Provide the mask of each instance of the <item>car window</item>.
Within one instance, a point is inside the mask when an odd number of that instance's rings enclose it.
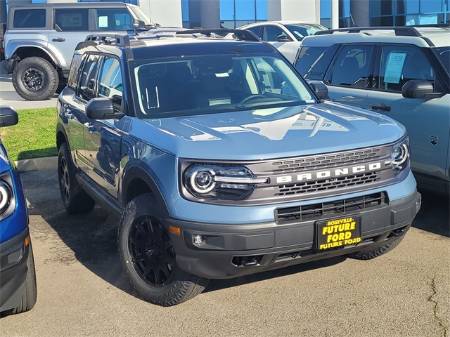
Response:
[[[158,61],[143,61],[135,67],[134,74],[136,79],[137,95],[140,110],[144,116],[170,116],[203,114],[230,111],[250,110],[281,107],[314,103],[314,98],[300,78],[282,58],[269,56],[236,55],[214,55],[188,56]]]
[[[285,37],[290,40],[289,36],[280,28],[276,26],[270,25],[266,25],[264,31],[264,35],[263,39],[264,41],[275,42],[280,40],[280,38]]]
[[[383,90],[390,91],[401,92],[404,84],[410,80],[424,80],[434,82],[435,78],[435,74],[430,63],[424,54],[419,48],[411,46],[383,46],[381,56],[378,80],[378,88]]]
[[[98,89],[98,96],[111,98],[113,104],[116,109],[120,110],[122,102],[123,88],[123,84],[120,63],[116,58],[112,57],[106,57],[103,63],[100,73]]]
[[[14,15],[13,24],[14,28],[46,28],[46,9],[22,9],[20,10],[15,10]]]
[[[88,9],[55,9],[55,19],[54,17],[55,24],[55,28],[58,29],[58,28],[62,31],[89,31],[88,22]]]
[[[434,52],[438,57],[445,68],[448,74],[450,75],[450,47],[441,47],[439,48],[434,48],[432,49]]]
[[[253,27],[246,29],[252,32],[261,39],[263,39],[263,36],[264,26],[256,26],[258,27]]]
[[[303,38],[307,36],[314,35],[316,32],[324,30],[324,28],[320,26],[316,25],[299,25],[294,24],[290,25],[286,25],[286,27],[298,40],[302,40]]]
[[[131,15],[127,9],[118,8],[116,9],[97,9],[96,26],[97,30],[133,30],[133,19]]]
[[[330,74],[330,78],[326,81],[332,85],[343,86],[347,86],[355,88],[367,88],[372,77],[372,61],[374,48],[371,46],[355,46],[343,46],[338,53],[338,55],[333,65],[333,68]]]
[[[99,57],[98,55],[88,55],[86,61],[84,62],[82,71],[80,77],[79,85],[78,90],[78,96],[82,99],[88,101],[95,97],[95,92],[97,73]]]
[[[316,80],[323,80],[325,74],[334,54],[335,47],[302,47],[299,52],[298,60],[295,66],[296,68],[305,79]]]
[[[79,71],[82,61],[82,55],[80,54],[75,54],[72,60],[67,85],[73,89],[76,89]]]

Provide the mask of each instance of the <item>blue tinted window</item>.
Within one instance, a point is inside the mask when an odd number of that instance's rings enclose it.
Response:
[[[221,0],[220,3],[220,19],[223,20],[234,20],[234,0]]]
[[[46,9],[24,9],[22,10],[15,10],[14,15],[13,24],[14,28],[44,28],[46,25]]]
[[[255,20],[255,1],[253,0],[240,0],[235,2],[235,11],[236,15],[235,20]]]
[[[97,29],[102,30],[133,30],[133,20],[129,12],[125,9],[118,8],[116,9],[97,9],[97,14],[96,23]]]

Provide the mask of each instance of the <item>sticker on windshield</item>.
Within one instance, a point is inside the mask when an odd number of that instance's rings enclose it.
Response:
[[[108,17],[106,16],[99,16],[98,19],[98,27],[101,28],[108,28]]]
[[[399,52],[393,52],[389,54],[386,64],[384,76],[384,83],[391,83],[396,84],[400,83],[402,73],[407,54]]]

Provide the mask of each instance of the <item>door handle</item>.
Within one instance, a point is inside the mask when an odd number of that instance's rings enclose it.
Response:
[[[371,110],[378,111],[384,111],[388,112],[391,111],[391,107],[384,104],[379,104],[381,105],[377,105],[371,106]]]
[[[52,41],[55,42],[65,42],[66,40],[67,39],[60,37],[56,37],[58,38],[53,38]]]

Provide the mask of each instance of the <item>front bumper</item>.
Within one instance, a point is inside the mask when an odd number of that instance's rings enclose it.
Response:
[[[180,268],[192,274],[209,279],[225,279],[306,262],[347,254],[361,250],[370,246],[382,245],[407,231],[420,208],[421,198],[419,193],[415,192],[408,197],[396,200],[381,206],[331,217],[358,216],[361,220],[361,234],[362,242],[354,246],[318,253],[314,249],[316,222],[328,217],[283,225],[274,222],[270,223],[229,225],[225,224],[211,224],[188,222],[171,219],[164,221],[166,226],[176,226],[182,228],[182,235],[178,236],[172,234],[172,238],[177,257],[177,263]],[[193,244],[193,235],[200,235],[207,238],[206,245],[199,248]]]
[[[27,263],[28,255],[30,254],[31,244],[24,244],[26,238],[30,236],[27,228],[26,230],[13,238],[5,242],[0,244],[0,312],[10,310],[16,307],[20,300],[24,290],[25,282],[28,270]]]

